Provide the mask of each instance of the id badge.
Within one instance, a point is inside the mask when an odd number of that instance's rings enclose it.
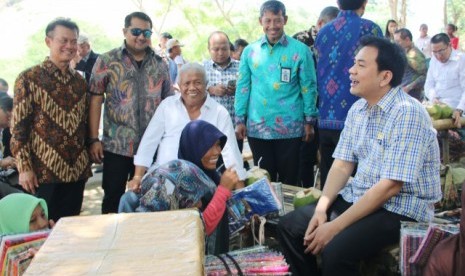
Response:
[[[282,67],[281,70],[281,82],[289,83],[290,82],[291,74],[291,69],[289,68]]]

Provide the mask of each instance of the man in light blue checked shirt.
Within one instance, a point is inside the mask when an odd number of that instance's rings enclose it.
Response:
[[[406,59],[402,49],[382,38],[367,37],[361,40],[361,49],[356,56],[354,66],[350,68],[351,94],[361,97],[350,109],[339,142],[333,155],[335,160],[329,172],[322,196],[317,204],[309,205],[298,209],[281,218],[278,227],[279,237],[286,259],[291,265],[293,275],[313,275],[318,272],[315,255],[321,254],[322,262],[321,271],[323,275],[359,275],[360,261],[374,256],[385,247],[399,242],[401,221],[430,221],[434,214],[434,203],[441,200],[439,147],[437,141],[436,134],[429,117],[423,106],[398,87],[402,80]],[[356,165],[358,166],[355,176],[349,179]]]

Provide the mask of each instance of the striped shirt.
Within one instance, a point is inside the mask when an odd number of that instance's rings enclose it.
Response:
[[[409,217],[418,221],[430,221],[434,214],[434,203],[441,199],[440,175],[439,171],[440,167],[439,147],[436,136],[436,132],[426,111],[420,103],[397,87],[388,92],[376,105],[370,107],[364,99],[357,100],[349,111],[348,116],[337,147],[333,155],[334,158],[358,164],[357,173],[340,193],[347,202],[356,202],[372,187],[382,179],[387,179],[404,182],[402,188],[398,194],[387,201],[383,206],[386,210]]]

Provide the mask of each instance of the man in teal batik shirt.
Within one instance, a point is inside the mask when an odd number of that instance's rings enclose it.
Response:
[[[288,184],[297,184],[299,149],[301,140],[308,141],[314,137],[313,129],[318,113],[316,106],[316,77],[312,54],[306,45],[284,34],[284,26],[287,22],[286,9],[281,2],[272,0],[264,2],[261,7],[259,20],[265,34],[262,38],[246,47],[242,55],[237,83],[235,103],[236,119],[236,132],[239,140],[247,135],[249,144],[253,154],[255,165],[261,157],[260,166],[268,171],[273,181],[278,181]]]

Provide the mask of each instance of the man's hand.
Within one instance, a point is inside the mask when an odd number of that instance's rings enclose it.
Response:
[[[302,141],[307,142],[309,142],[313,140],[314,136],[315,135],[313,126],[308,124],[304,124],[304,129],[305,133],[303,139],[302,137]]]
[[[314,231],[304,238],[304,240],[306,243],[307,247],[304,252],[307,253],[311,252],[314,256],[315,255],[319,254],[325,247],[340,231],[336,225],[334,221],[324,223],[315,229]]]
[[[226,90],[226,94],[229,95],[233,95],[235,94],[236,86],[230,86],[228,85]]]
[[[212,86],[208,88],[210,95],[220,96],[224,96],[227,92],[227,88],[224,85],[218,84],[213,86]]]
[[[19,183],[25,191],[30,192],[28,193],[35,194],[36,192],[36,188],[38,188],[39,187],[37,178],[34,172],[32,171],[26,171],[24,172],[20,172],[19,177]]]
[[[461,128],[462,127],[461,122],[462,113],[460,110],[456,110],[454,111],[452,116],[454,121],[454,125],[458,128]]]
[[[245,124],[238,124],[236,127],[235,131],[236,133],[236,137],[238,140],[242,140],[245,139],[247,133],[246,132],[246,128]]]
[[[0,161],[0,167],[4,169],[16,168],[16,159],[10,156],[9,156],[1,160]]]
[[[98,141],[91,144],[89,150],[90,157],[93,163],[101,164],[103,160],[104,156],[103,151],[103,147],[102,142]]]

